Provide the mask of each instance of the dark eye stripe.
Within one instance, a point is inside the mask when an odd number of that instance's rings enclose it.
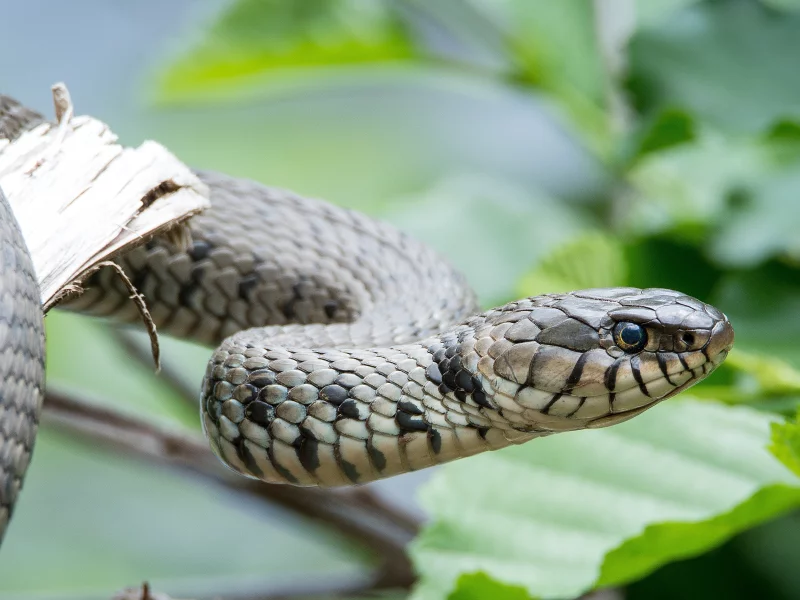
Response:
[[[570,394],[572,390],[580,381],[585,364],[588,362],[589,356],[588,352],[584,352],[577,361],[565,384],[564,393]]]
[[[605,386],[610,392],[614,392],[616,385],[616,379],[619,368],[622,363],[624,359],[619,357],[607,370],[605,376]]]
[[[631,368],[634,378],[637,383],[639,388],[644,395],[651,398],[651,394],[649,393],[641,375],[640,368],[640,360],[639,356],[633,356],[630,361]]]
[[[656,352],[656,357],[659,367],[665,378],[670,385],[675,385],[671,380],[668,372],[668,368],[667,359],[662,352]]]

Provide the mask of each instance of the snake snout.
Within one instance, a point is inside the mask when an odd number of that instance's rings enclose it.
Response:
[[[711,333],[710,339],[705,350],[709,360],[716,366],[722,363],[726,358],[734,343],[734,331],[730,322],[726,316],[723,314],[721,319],[717,321]]]

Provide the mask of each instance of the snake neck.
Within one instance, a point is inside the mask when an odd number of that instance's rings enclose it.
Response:
[[[301,350],[250,343],[237,336],[224,343],[210,361],[203,386],[203,424],[215,452],[231,467],[246,475],[271,482],[331,486],[362,483],[438,464],[487,450],[499,449],[546,433],[527,431],[519,416],[493,402],[477,369],[478,357],[474,355],[473,322],[417,343],[381,348],[338,350],[331,349]]]

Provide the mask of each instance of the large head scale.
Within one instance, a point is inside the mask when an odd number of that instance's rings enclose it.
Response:
[[[708,375],[725,359],[734,341],[733,329],[726,316],[717,309],[694,298],[667,289],[605,288],[539,296],[512,303],[484,314],[482,323],[476,323],[472,354],[487,401],[512,419],[519,429],[544,432],[605,426],[625,420],[693,385]]]

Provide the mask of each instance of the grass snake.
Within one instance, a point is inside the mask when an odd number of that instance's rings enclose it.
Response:
[[[334,486],[358,484],[560,432],[607,426],[624,421],[703,379],[723,361],[733,343],[733,328],[721,311],[692,297],[666,289],[604,288],[526,298],[480,313],[467,280],[427,246],[385,224],[358,213],[244,180],[204,171],[201,176],[211,189],[212,210],[191,219],[192,246],[180,250],[160,236],[117,259],[148,303],[159,331],[218,347],[209,361],[200,394],[201,423],[213,450],[227,466],[243,475],[271,482],[310,486]],[[0,442],[0,538],[4,530],[30,458],[43,394],[44,340],[41,312],[30,258],[4,198],[0,203]],[[139,314],[120,283],[109,270],[96,273],[68,309],[124,321],[136,321]]]

